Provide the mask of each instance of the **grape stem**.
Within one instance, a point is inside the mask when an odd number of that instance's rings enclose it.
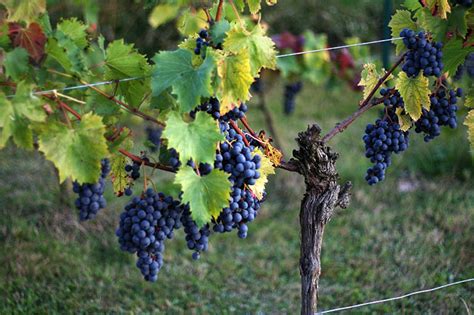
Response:
[[[176,173],[176,172],[172,167],[164,165],[160,163],[154,163],[149,161],[143,160],[143,159],[124,149],[119,149],[118,151],[125,156],[138,163],[154,168],[174,173]]]
[[[219,0],[219,1],[217,9],[215,21],[217,22],[221,20],[222,16],[224,0]]]
[[[371,101],[376,92],[388,78],[403,61],[407,53],[404,53],[390,69],[390,70],[386,72],[384,76],[379,79],[377,83],[360,105],[358,110],[341,122],[336,124],[336,126],[325,135],[321,140],[325,143],[332,139],[337,134],[341,133],[359,117],[368,110],[378,104],[371,102]]]
[[[232,120],[230,120],[229,123],[234,130],[238,133],[240,134],[243,139],[243,141],[248,148],[250,145],[250,144],[246,138],[245,134],[243,132],[238,126],[236,122]]]

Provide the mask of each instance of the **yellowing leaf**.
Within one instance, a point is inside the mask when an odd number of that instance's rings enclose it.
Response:
[[[208,25],[206,15],[204,11],[200,10],[193,11],[189,10],[184,11],[178,20],[177,23],[178,30],[184,35],[191,35],[196,33],[200,30],[204,28]]]
[[[250,14],[256,14],[260,11],[261,7],[261,3],[259,2],[262,0],[247,0],[250,12],[252,13]]]
[[[171,112],[166,122],[166,126],[161,135],[168,140],[168,147],[176,149],[180,156],[180,161],[184,166],[189,160],[193,160],[197,165],[200,163],[213,163],[218,142],[223,141],[224,137],[221,133],[215,121],[211,116],[204,112],[197,112],[195,120],[189,123],[184,122],[180,115],[175,112]]]
[[[464,121],[464,125],[466,125],[468,129],[468,136],[471,147],[474,153],[474,110],[470,110]]]
[[[259,132],[258,138],[265,144],[263,145],[265,154],[273,164],[276,167],[280,165],[283,157],[283,154],[279,150],[272,146],[271,141],[265,137],[267,136],[263,130]]]
[[[224,42],[224,50],[230,52],[237,54],[243,51],[248,51],[250,60],[251,70],[251,75],[258,78],[261,68],[276,69],[276,54],[275,45],[271,38],[265,35],[265,31],[258,23],[250,33],[246,30],[238,23],[234,23],[231,27]]]
[[[155,6],[150,15],[149,16],[148,21],[150,25],[154,28],[156,28],[176,18],[179,12],[180,6],[171,4],[162,4]]]
[[[451,7],[448,0],[427,0],[427,3],[428,7],[433,15],[435,15],[439,16],[443,19],[447,19],[447,14],[451,12]]]
[[[249,94],[250,87],[254,80],[251,74],[251,71],[249,55],[247,51],[243,51],[236,55],[229,56],[221,60],[218,66],[218,74],[221,79],[218,94],[221,101],[221,114],[224,114],[231,109],[231,104],[246,101],[250,98],[250,92]]]
[[[99,179],[101,167],[101,160],[108,155],[107,144],[104,136],[105,132],[105,127],[100,116],[89,113],[82,116],[82,120],[76,125],[74,129],[70,129],[63,124],[50,122],[42,126],[39,136],[39,150],[44,153],[46,158],[54,163],[59,172],[60,182],[62,182],[69,176],[81,183],[94,183]]]
[[[413,20],[411,16],[411,12],[406,10],[397,10],[395,14],[393,15],[389,25],[391,29],[391,36],[394,38],[400,36],[401,31],[405,28],[411,29],[415,31],[418,29],[417,24]],[[400,40],[394,42],[396,46],[396,54],[398,55],[405,47],[402,41]]]
[[[412,125],[412,121],[409,115],[406,114],[402,108],[397,108],[396,111],[396,116],[397,114],[399,124],[402,131],[406,131],[409,130]]]
[[[205,176],[198,176],[191,167],[186,166],[180,168],[175,178],[175,183],[181,185],[182,193],[182,199],[183,203],[189,203],[191,215],[196,224],[200,227],[211,221],[211,218],[217,218],[223,208],[228,206],[230,198],[231,184],[228,179],[229,175],[222,171],[214,168],[211,173]]]
[[[125,189],[129,186],[130,182],[130,178],[125,170],[125,167],[127,163],[127,159],[123,154],[117,153],[112,155],[111,160],[111,178],[112,180],[114,193],[119,196],[123,194]]]
[[[407,76],[405,72],[400,72],[397,80],[396,81],[396,88],[399,92],[404,101],[405,105],[405,110],[414,121],[417,121],[420,117],[422,113],[422,108],[429,109],[430,105],[430,99],[429,80],[424,76],[420,73],[417,77],[413,78]]]
[[[254,149],[253,155],[257,154],[261,156],[261,166],[259,170],[261,176],[257,180],[255,184],[250,186],[250,188],[255,195],[256,195],[258,199],[262,199],[265,191],[265,186],[268,181],[268,176],[275,173],[275,169],[271,160],[262,153],[259,149]]]
[[[8,11],[8,21],[23,21],[30,22],[34,21],[38,18],[40,14],[44,13],[46,9],[46,0],[2,0],[0,3],[4,4]]]
[[[371,64],[365,64],[363,70],[361,74],[361,79],[358,85],[364,87],[364,92],[363,90],[364,98],[364,99],[368,97],[371,92],[375,87],[380,79],[385,75],[386,72],[383,68],[379,73],[376,68],[375,64],[369,63]],[[392,79],[393,77],[391,74],[387,79],[386,81]]]

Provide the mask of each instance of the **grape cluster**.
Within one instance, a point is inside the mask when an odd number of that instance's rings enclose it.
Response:
[[[203,29],[199,32],[199,36],[196,40],[196,49],[195,47],[194,52],[196,55],[200,55],[202,50],[203,46],[209,46],[210,44],[208,40],[209,35],[207,30]]]
[[[468,74],[470,78],[474,78],[474,53],[470,53],[466,58],[464,66],[466,67],[467,74]]]
[[[387,117],[386,119],[377,119],[376,124],[368,124],[365,130],[365,134],[363,138],[366,150],[365,155],[374,165],[367,170],[367,173],[365,178],[369,185],[373,185],[381,181],[385,178],[385,171],[391,163],[391,154],[401,152],[407,149],[408,145],[408,131],[403,133],[398,122],[393,120],[395,115],[391,115],[391,118]]]
[[[227,122],[231,120],[237,121],[245,116],[245,114],[248,110],[248,106],[243,102],[239,107],[235,107],[224,115],[220,115],[220,102],[215,98],[210,98],[210,100],[200,105],[194,110],[190,114],[191,118],[195,118],[197,111],[201,111],[206,112],[212,116],[213,118],[218,120],[222,122]]]
[[[436,137],[440,135],[442,125],[443,126],[448,126],[451,128],[457,128],[457,120],[456,113],[458,109],[456,105],[457,103],[457,98],[462,96],[462,89],[452,90],[447,91],[446,89],[440,88],[437,92],[430,97],[431,106],[429,111],[423,108],[421,117],[415,124],[415,132],[425,134],[424,138],[425,142],[428,142]]]
[[[77,182],[73,182],[73,191],[79,195],[75,201],[75,205],[79,211],[79,218],[81,221],[86,220],[93,219],[97,214],[99,210],[106,207],[106,200],[103,195],[105,187],[105,181],[107,176],[110,171],[110,163],[108,159],[103,159],[101,162],[101,174],[98,182],[93,184],[89,183],[82,184],[82,185]]]
[[[383,102],[386,107],[390,106],[394,108],[404,108],[404,103],[403,99],[398,91],[394,89],[381,89],[380,94],[385,97],[384,101]]]
[[[251,86],[251,90],[256,93],[260,93],[263,92],[263,83],[261,78],[256,78],[254,82],[253,82]]]
[[[433,76],[440,77],[444,67],[441,59],[443,55],[441,48],[443,47],[442,42],[432,43],[428,40],[423,32],[416,34],[413,30],[405,29],[401,31],[400,35],[403,39],[403,42],[408,50],[406,57],[402,66],[402,70],[410,77],[416,77],[422,69],[424,76]]]
[[[161,142],[162,128],[157,128],[147,127],[146,129],[147,137],[148,141],[153,145],[150,148],[152,152],[157,152],[159,149]]]
[[[454,3],[465,7],[468,8],[470,8],[472,6],[473,2],[473,0],[454,0]]]
[[[189,207],[185,207],[183,214],[181,217],[181,221],[183,225],[186,236],[187,247],[191,250],[193,250],[192,259],[196,260],[200,258],[200,252],[207,251],[208,247],[208,240],[210,233],[209,225],[207,224],[203,227],[201,229],[197,226],[196,222],[192,219],[191,214]]]
[[[301,81],[285,85],[284,98],[284,111],[286,114],[290,114],[294,112],[297,94],[302,90],[303,84]]]
[[[244,184],[253,185],[260,176],[258,169],[260,168],[261,157],[258,155],[252,155],[252,148],[248,147],[244,144],[242,136],[238,134],[235,130],[229,128],[227,135],[228,142],[222,142],[220,145],[220,153],[216,153],[215,167],[221,169],[230,174],[231,174],[230,179],[237,187],[243,186]]]
[[[248,229],[247,223],[254,220],[260,208],[260,201],[253,195],[251,191],[233,186],[229,206],[223,209],[216,221],[216,223],[213,228],[214,231],[220,233],[230,232],[234,229],[238,229],[238,236],[241,238],[246,238]]]
[[[136,179],[140,178],[140,173],[141,163],[136,161],[133,161],[132,164],[129,164],[125,165],[125,170],[133,180],[138,180]]]
[[[152,189],[148,189],[141,197],[134,197],[125,207],[120,217],[119,227],[116,231],[121,250],[132,253],[136,253],[138,257],[137,266],[140,269],[145,280],[153,282],[157,280],[157,274],[163,263],[164,240],[168,239],[172,239],[174,235],[174,230],[179,229],[182,225],[181,220],[181,216],[183,212],[183,206],[172,198],[161,193],[155,193]]]

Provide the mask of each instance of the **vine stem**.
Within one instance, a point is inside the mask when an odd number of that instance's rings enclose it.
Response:
[[[385,73],[384,76],[379,79],[377,83],[360,105],[358,110],[341,122],[339,123],[322,138],[322,141],[326,143],[333,138],[337,134],[341,133],[359,117],[364,113],[376,104],[370,102],[377,91],[387,79],[403,61],[407,53],[404,53],[390,69],[390,70]]]
[[[238,126],[236,122],[232,120],[230,120],[229,123],[234,130],[242,136],[243,140],[243,141],[248,148],[250,145],[250,144],[246,138],[245,134],[243,132]]]
[[[219,0],[219,1],[217,9],[215,21],[217,22],[221,20],[222,16],[224,0]]]
[[[153,117],[142,112],[141,111],[118,99],[113,95],[111,95],[105,92],[94,86],[89,86],[91,89],[115,103],[125,108],[131,113],[147,121],[149,121],[159,125],[162,127],[166,127],[165,123],[161,122]],[[90,84],[83,80],[80,80],[81,84],[87,85]]]
[[[148,161],[147,161],[132,153],[124,149],[118,149],[119,152],[125,156],[138,163],[154,168],[169,172],[176,173],[176,171],[172,168],[169,166],[164,165],[160,163],[156,163]]]

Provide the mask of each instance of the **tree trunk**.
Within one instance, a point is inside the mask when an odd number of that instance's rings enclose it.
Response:
[[[317,125],[309,126],[305,132],[301,132],[296,140],[300,149],[293,152],[294,158],[288,162],[297,166],[298,172],[305,177],[306,192],[301,204],[300,216],[301,238],[300,264],[301,286],[301,314],[313,314],[317,311],[318,288],[319,279],[321,272],[321,262],[320,257],[324,230],[325,226],[334,214],[334,210],[338,207],[345,208],[349,205],[351,183],[347,182],[342,186],[337,183],[338,177],[335,165],[338,155],[331,150],[320,138],[320,129]]]

